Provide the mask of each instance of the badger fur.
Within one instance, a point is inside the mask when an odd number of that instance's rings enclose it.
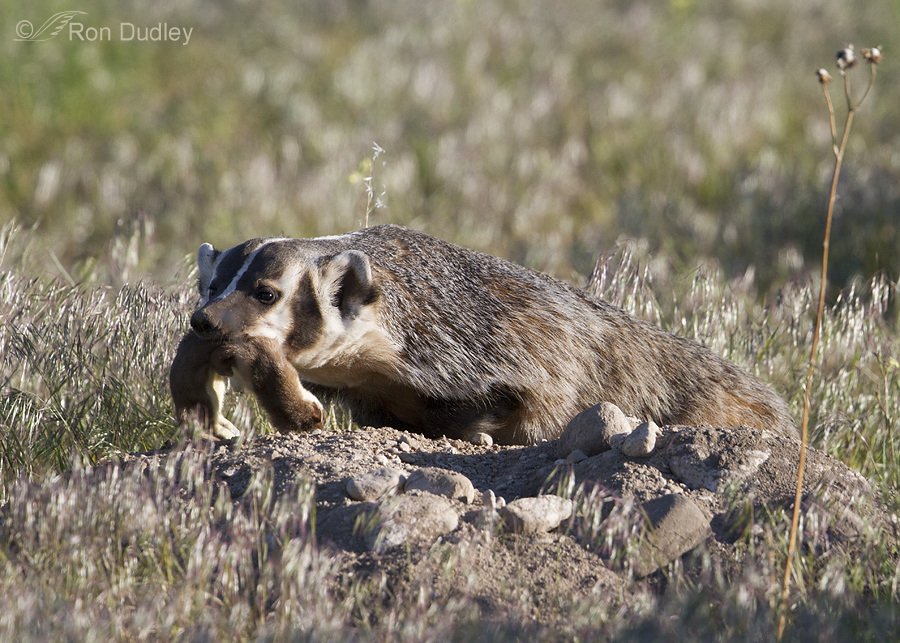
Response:
[[[697,343],[674,336],[556,279],[489,255],[472,251],[403,227],[386,225],[337,236],[312,239],[257,238],[222,252],[205,243],[198,252],[200,307],[191,317],[192,330],[183,339],[171,371],[172,383],[206,392],[176,400],[176,409],[199,404],[214,424],[221,413],[222,380],[233,364],[280,429],[306,430],[321,423],[321,406],[310,392],[333,397],[349,407],[355,419],[433,435],[466,439],[484,431],[500,442],[527,444],[557,437],[571,417],[603,400],[613,402],[629,414],[663,424],[743,425],[794,434],[785,403],[765,384]]]

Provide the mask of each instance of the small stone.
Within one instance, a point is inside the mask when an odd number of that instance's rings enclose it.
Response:
[[[648,520],[643,536],[634,570],[638,577],[647,576],[692,549],[705,540],[710,530],[710,521],[694,502],[683,494],[668,494],[643,503],[642,508]]]
[[[621,410],[614,404],[607,402],[602,402],[576,415],[570,422],[561,435],[557,447],[557,454],[559,458],[564,458],[574,451],[579,449],[590,458],[610,449],[610,438],[617,434],[630,433],[634,428]]]
[[[349,497],[355,500],[362,501],[376,500],[388,495],[396,494],[401,488],[403,481],[402,472],[389,468],[380,468],[360,475],[353,478],[348,482],[346,491]]]
[[[507,505],[505,499],[501,496],[497,496],[493,490],[489,489],[482,493],[481,500],[483,507],[494,509],[499,509]]]
[[[571,500],[551,495],[542,495],[537,497],[521,498],[513,501],[500,509],[500,514],[507,529],[513,533],[530,534],[547,532],[557,528],[562,522],[571,516],[573,509],[573,504]]]
[[[585,453],[577,449],[569,454],[563,462],[570,464],[575,464],[585,460],[589,457]]]
[[[473,502],[475,495],[475,490],[470,480],[465,476],[456,472],[434,467],[419,469],[410,474],[404,486],[405,491],[418,490],[452,499],[458,499],[469,504]]]
[[[407,442],[401,441],[398,445],[398,447],[399,451],[403,452],[408,453],[412,451],[412,449],[411,445]]]
[[[459,523],[459,518],[451,503],[445,498],[427,493],[418,493],[413,495],[406,495],[390,498],[382,502],[376,510],[377,523],[374,529],[365,535],[365,543],[370,550],[379,551],[398,545],[403,545],[410,541],[433,540],[456,529]]]
[[[375,463],[383,466],[387,466],[390,461],[383,453],[380,453],[375,455],[374,459]]]
[[[651,420],[641,424],[625,437],[621,445],[621,450],[623,454],[629,457],[641,457],[649,455],[655,449],[656,443],[656,437],[659,431],[659,427]]]
[[[476,445],[489,447],[493,445],[493,438],[488,433],[480,432],[473,435],[471,439],[471,442]]]

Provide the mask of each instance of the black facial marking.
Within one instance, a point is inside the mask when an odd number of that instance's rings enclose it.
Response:
[[[272,281],[277,281],[281,279],[291,259],[290,255],[283,250],[281,242],[273,242],[261,248],[238,282],[236,289],[251,294],[255,294],[261,280]]]
[[[313,346],[323,330],[323,319],[319,304],[315,296],[311,277],[309,273],[305,273],[302,278],[294,295],[291,303],[293,315],[292,327],[286,338],[287,344],[294,350],[298,351]]]
[[[225,251],[222,254],[214,270],[210,284],[211,289],[214,287],[220,292],[227,287],[244,264],[249,256],[258,244],[250,241]],[[210,293],[211,298],[214,295]]]

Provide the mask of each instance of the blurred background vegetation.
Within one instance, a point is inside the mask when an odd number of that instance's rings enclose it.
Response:
[[[0,7],[0,221],[14,220],[39,232],[31,251],[49,275],[119,284],[151,274],[165,283],[204,240],[224,248],[256,235],[312,236],[360,228],[367,207],[364,185],[348,180],[368,174],[389,208],[374,212],[370,223],[400,223],[579,282],[621,236],[638,238],[682,268],[713,257],[732,278],[751,269],[763,293],[815,268],[820,256],[825,206],[833,159],[825,104],[813,72],[819,67],[833,69],[834,51],[851,40],[857,47],[883,45],[886,56],[875,89],[856,121],[839,191],[830,274],[837,285],[883,270],[900,275],[900,83],[896,83],[900,0],[879,0],[862,7],[844,0],[629,1],[403,0],[210,1],[4,0]],[[84,27],[111,27],[111,42],[71,41],[67,29],[46,42],[15,42],[15,25],[27,19],[37,27],[57,11],[79,10]],[[120,41],[122,24],[194,28],[189,43]],[[366,172],[374,141],[386,150]],[[862,91],[867,70],[854,79]]]

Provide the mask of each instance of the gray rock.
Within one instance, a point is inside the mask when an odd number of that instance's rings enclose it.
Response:
[[[385,499],[376,509],[373,528],[365,534],[365,544],[371,551],[379,551],[411,541],[431,541],[456,529],[459,523],[459,518],[450,501],[442,497],[422,492]]]
[[[671,471],[690,489],[704,489],[715,492],[723,491],[728,484],[741,481],[757,474],[759,468],[771,457],[771,447],[763,433],[737,430],[730,432],[701,429],[681,432],[669,443],[666,453]]]
[[[573,509],[573,504],[571,500],[552,495],[542,495],[537,497],[520,498],[511,502],[504,507],[500,508],[499,513],[507,530],[515,533],[530,534],[547,532],[557,528],[562,522],[571,516]]]
[[[404,486],[405,491],[419,490],[452,499],[457,499],[469,504],[473,502],[475,495],[475,490],[470,480],[465,476],[456,472],[433,467],[415,470],[409,476]]]
[[[647,521],[634,570],[637,577],[647,576],[692,549],[705,540],[710,532],[710,521],[691,499],[681,494],[669,494],[647,501],[642,505]]]
[[[504,507],[506,503],[505,499],[501,496],[496,496],[494,491],[490,489],[487,490],[482,493],[482,505],[487,508],[494,510]]]
[[[656,437],[659,431],[659,427],[651,420],[640,424],[630,433],[624,437],[621,446],[622,453],[627,456],[633,458],[646,456],[652,453],[656,445]]]
[[[720,493],[730,486],[735,485],[759,498],[776,499],[793,498],[795,493],[800,442],[792,438],[767,431],[760,431],[744,427],[729,429],[717,429],[709,427],[687,427],[673,433],[667,441],[665,452],[668,467],[689,489],[707,489]],[[806,456],[804,479],[804,494],[819,488],[827,488],[829,496],[837,500],[838,504],[848,505],[861,496],[870,496],[871,488],[863,476],[832,457],[814,448],[808,448]]]
[[[401,472],[391,468],[380,468],[362,474],[353,478],[348,482],[346,491],[349,497],[358,501],[367,501],[380,499],[384,496],[394,494],[401,491],[404,478]]]
[[[575,464],[584,460],[588,457],[583,451],[576,449],[569,454],[565,459],[564,462],[568,464]]]
[[[471,439],[471,442],[476,445],[489,447],[493,445],[493,440],[492,436],[487,433],[481,432],[474,434]]]
[[[557,446],[557,456],[564,459],[575,450],[580,450],[589,457],[596,455],[610,449],[610,439],[613,435],[630,433],[634,427],[621,410],[614,404],[607,402],[602,402],[576,415],[568,424],[559,439]]]

